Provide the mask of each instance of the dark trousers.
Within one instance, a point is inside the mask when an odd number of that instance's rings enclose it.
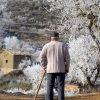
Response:
[[[47,93],[45,99],[46,100],[53,100],[53,91],[55,80],[56,79],[57,80],[58,88],[58,100],[64,100],[64,85],[65,77],[65,73],[48,73],[47,76]]]

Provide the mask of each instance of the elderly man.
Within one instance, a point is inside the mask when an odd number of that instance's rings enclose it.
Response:
[[[44,46],[40,54],[40,59],[41,67],[42,65],[45,70],[46,70],[47,76],[47,93],[45,99],[46,100],[53,100],[53,89],[55,81],[55,79],[57,80],[58,84],[58,99],[60,100],[64,100],[64,88],[65,74],[68,73],[69,70],[70,58],[68,50],[68,47],[66,45],[59,41],[59,33],[55,32],[54,31],[51,35],[51,41],[45,45]]]

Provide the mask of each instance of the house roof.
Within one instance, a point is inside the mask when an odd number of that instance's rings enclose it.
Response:
[[[3,50],[13,55],[29,55],[27,56],[33,55],[28,52],[26,52],[19,50],[9,50],[5,49]]]

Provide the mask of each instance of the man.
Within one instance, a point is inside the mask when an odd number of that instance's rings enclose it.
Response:
[[[41,67],[42,65],[45,70],[46,70],[47,76],[47,93],[45,99],[46,100],[53,100],[53,89],[55,81],[55,79],[57,79],[58,85],[58,99],[60,100],[64,100],[64,88],[65,74],[68,73],[69,69],[70,58],[67,46],[61,42],[59,40],[59,33],[55,32],[54,31],[51,35],[51,41],[45,45],[44,46],[40,54],[40,59]]]

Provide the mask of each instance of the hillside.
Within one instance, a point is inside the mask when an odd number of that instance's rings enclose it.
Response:
[[[16,36],[20,39],[22,39],[28,41],[32,41],[36,42],[35,41],[39,42],[40,41],[44,42],[48,40],[47,35],[48,34],[50,30],[48,29],[50,24],[52,24],[52,15],[50,15],[44,7],[45,6],[48,10],[49,8],[49,3],[45,2],[45,3],[41,1],[25,0],[20,0],[22,1],[16,0],[8,0],[8,2],[6,6],[6,12],[10,14],[10,18],[13,22],[13,24],[5,25],[5,29],[7,33],[13,33],[11,34],[15,33]]]

